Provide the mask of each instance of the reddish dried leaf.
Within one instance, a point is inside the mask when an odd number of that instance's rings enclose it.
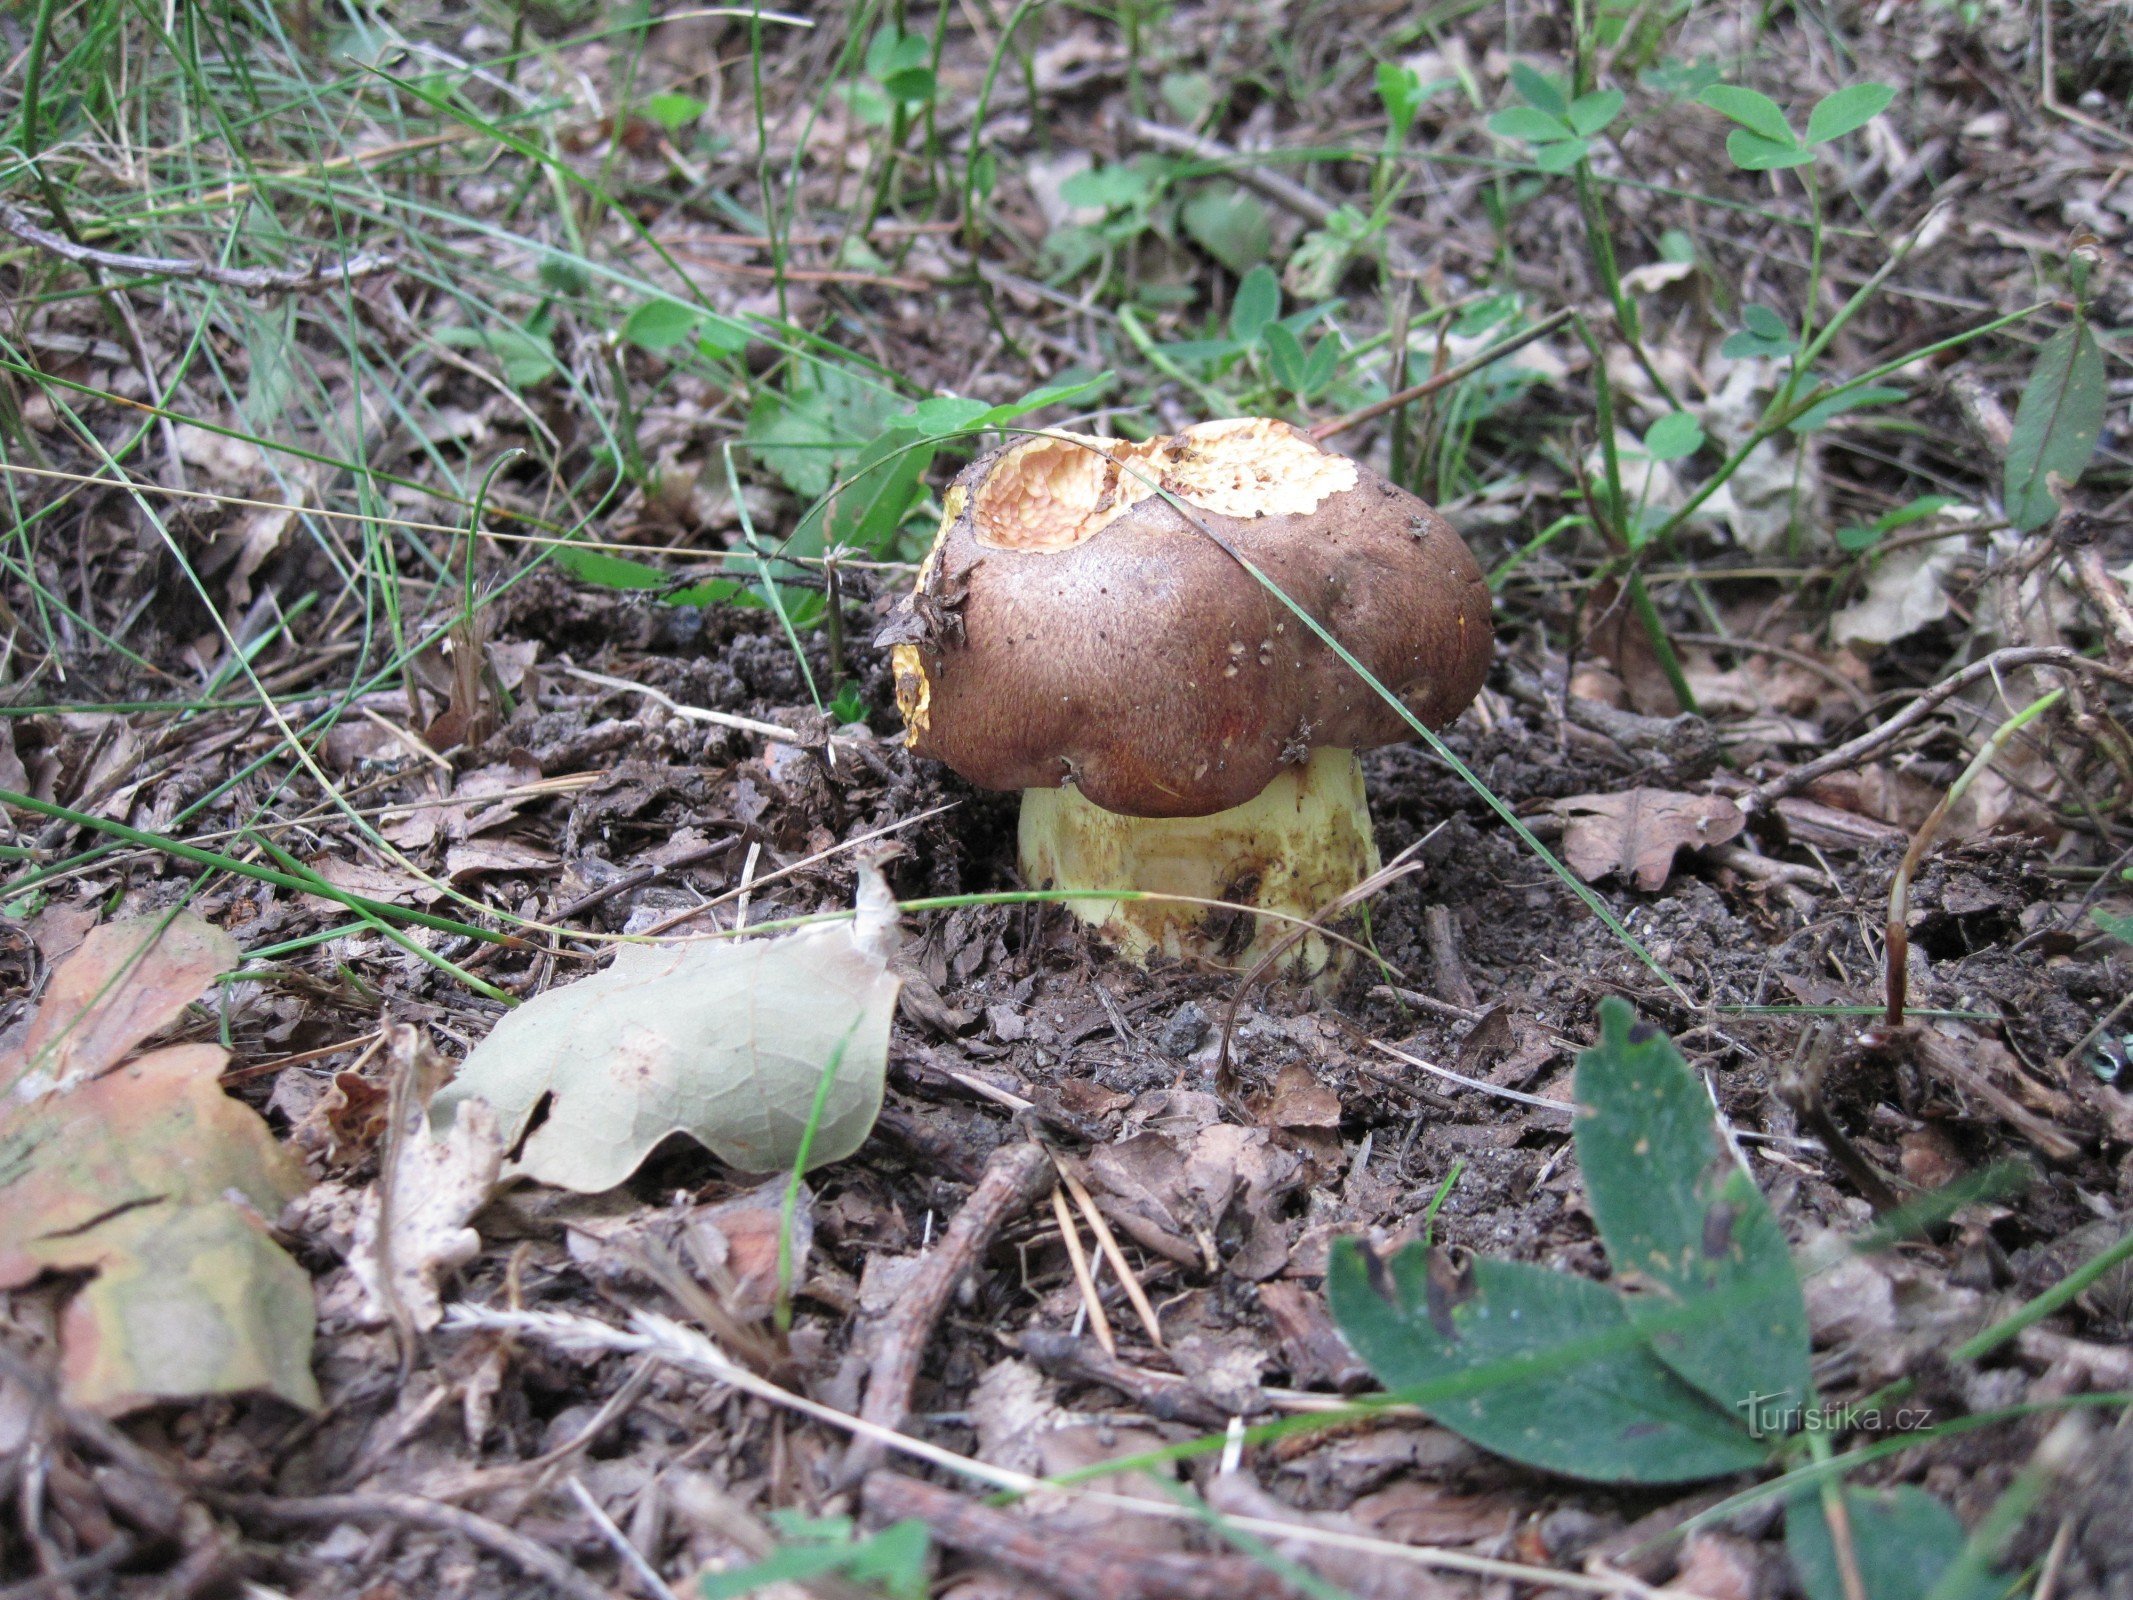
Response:
[[[0,1289],[23,1285],[49,1270],[92,1274],[67,1307],[61,1330],[63,1375],[70,1400],[114,1413],[163,1398],[264,1389],[305,1407],[320,1403],[309,1369],[313,1311],[309,1276],[272,1241],[266,1224],[303,1186],[302,1175],[255,1112],[220,1088],[225,1052],[209,1044],[178,1045],[117,1065],[128,1049],[175,1018],[213,975],[235,964],[238,954],[226,935],[192,917],[178,917],[159,930],[155,923],[120,924],[95,931],[59,971],[19,1053],[0,1061],[0,1081],[15,1087],[0,1099]]]
[[[139,1043],[174,1022],[215,976],[238,965],[241,953],[227,934],[195,917],[180,915],[163,924],[147,921],[113,924],[91,931],[55,974],[18,1051],[0,1057],[0,1087],[20,1098],[64,1088],[106,1072]]]

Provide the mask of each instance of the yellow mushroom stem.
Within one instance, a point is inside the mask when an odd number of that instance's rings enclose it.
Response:
[[[1073,787],[1024,790],[1019,830],[1020,869],[1031,888],[1128,889],[1222,901],[1308,919],[1380,867],[1359,762],[1353,750],[1321,747],[1303,765],[1283,770],[1255,798],[1227,811],[1190,818],[1138,818],[1102,810]],[[1066,901],[1074,914],[1092,925],[1134,960],[1157,952],[1247,971],[1296,925],[1279,917],[1253,916],[1180,901],[1091,898]],[[1345,971],[1349,950],[1314,933],[1305,935],[1282,961],[1296,975],[1330,985]]]

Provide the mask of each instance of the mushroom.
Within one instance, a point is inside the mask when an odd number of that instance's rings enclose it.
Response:
[[[1021,790],[1020,869],[1033,888],[1152,890],[1184,900],[1070,899],[1073,910],[1136,958],[1157,951],[1247,968],[1294,924],[1209,910],[1200,899],[1309,918],[1379,867],[1357,752],[1409,736],[1409,725],[1243,564],[1265,574],[1430,727],[1449,723],[1478,692],[1493,653],[1488,590],[1472,556],[1450,524],[1419,499],[1276,419],[1210,421],[1141,443],[1050,431],[984,454],[946,492],[942,525],[911,593],[885,628],[908,745],[986,789]],[[1311,934],[1290,957],[1309,976],[1339,972],[1328,942]]]

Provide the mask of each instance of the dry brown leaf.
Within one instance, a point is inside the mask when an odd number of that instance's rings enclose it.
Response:
[[[179,1045],[124,1062],[139,1042],[173,1022],[215,975],[236,965],[240,954],[229,936],[191,916],[110,925],[92,932],[59,970],[20,1046],[0,1058],[0,1288],[18,1287],[49,1271],[92,1274],[67,1305],[61,1328],[62,1383],[73,1402],[116,1414],[160,1399],[264,1389],[306,1408],[320,1403],[309,1365],[314,1316],[310,1279],[272,1240],[266,1225],[304,1186],[300,1172],[257,1114],[219,1086],[227,1053],[208,1044]]]
[[[450,847],[446,854],[446,875],[455,883],[490,873],[519,873],[556,871],[561,869],[561,859],[550,851],[529,843],[509,838],[474,838]]]
[[[1644,788],[1608,795],[1581,795],[1555,801],[1552,808],[1567,820],[1562,852],[1569,865],[1589,882],[1614,873],[1632,881],[1640,889],[1651,893],[1663,888],[1680,848],[1704,848],[1728,841],[1742,832],[1746,819],[1731,799]]]

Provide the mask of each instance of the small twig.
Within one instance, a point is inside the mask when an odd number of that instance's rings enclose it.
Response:
[[[556,1552],[488,1518],[419,1495],[404,1493],[358,1493],[297,1497],[229,1493],[202,1488],[200,1496],[217,1509],[238,1518],[304,1524],[331,1524],[341,1522],[401,1522],[455,1534],[509,1561],[572,1600],[613,1600],[608,1591],[588,1578]]]
[[[1325,228],[1336,210],[1335,205],[1283,173],[1251,160],[1251,154],[1194,133],[1141,118],[1128,116],[1120,119],[1121,128],[1143,144],[1224,169],[1230,176],[1317,228]]]
[[[673,714],[686,720],[729,728],[802,748],[821,748],[827,740],[812,738],[780,725],[744,716],[685,705],[658,688],[564,664],[561,669],[565,674],[615,691],[638,694],[652,699]]]
[[[123,272],[205,282],[251,292],[294,292],[321,288],[388,270],[396,263],[390,255],[365,252],[337,262],[313,262],[295,269],[264,269],[229,267],[189,258],[168,258],[102,250],[79,243],[43,227],[15,207],[0,202],[0,230],[75,264]]]
[[[2063,646],[2011,646],[1996,651],[1925,690],[1900,711],[1866,733],[1813,760],[1792,768],[1737,798],[1744,813],[1765,809],[1781,799],[1799,792],[1827,774],[1854,766],[1886,747],[1945,702],[1977,682],[2020,667],[2039,666],[2089,672],[2125,685],[2133,685],[2133,673],[2090,658]]]
[[[1571,1116],[1577,1108],[1570,1102],[1550,1099],[1496,1085],[1435,1065],[1376,1040],[1370,1040],[1372,1046],[1385,1054],[1412,1066],[1463,1087],[1544,1110]]]
[[[601,1506],[577,1475],[573,1474],[566,1481],[571,1495],[627,1567],[636,1575],[655,1600],[679,1600],[674,1591]]]
[[[1534,325],[1490,346],[1469,360],[1441,372],[1428,379],[1338,417],[1314,425],[1305,432],[1318,443],[1480,372],[1503,358],[1559,329],[1578,314],[1572,307],[1556,311]]]
[[[1165,1348],[1157,1314],[1095,1201],[1082,1181],[1055,1156],[1054,1160],[1060,1176],[1098,1241],[1099,1246],[1113,1267],[1152,1344],[1159,1349]]]
[[[860,1336],[873,1344],[860,1419],[889,1430],[900,1427],[908,1415],[924,1349],[954,1290],[977,1265],[1001,1226],[1036,1204],[1053,1176],[1049,1155],[1036,1144],[1023,1142],[1001,1146],[988,1161],[984,1174],[935,1247],[921,1261],[890,1310]],[[855,1482],[880,1463],[881,1448],[873,1439],[857,1439],[845,1456],[843,1481]]]
[[[1877,1167],[1857,1148],[1829,1113],[1822,1091],[1823,1078],[1833,1049],[1833,1029],[1824,1022],[1808,1029],[1792,1061],[1778,1075],[1776,1086],[1779,1097],[1792,1109],[1804,1127],[1818,1139],[1881,1218],[1900,1211],[1903,1203]]]
[[[2090,519],[2077,513],[2062,514],[2061,525],[2071,525],[2059,534],[2060,543],[2068,549],[2068,566],[2107,627],[2107,648],[2114,664],[2123,667],[2133,663],[2133,602],[2129,602],[2126,587],[2108,568]]]
[[[1101,1384],[1125,1396],[1150,1417],[1160,1421],[1181,1423],[1206,1430],[1225,1427],[1232,1413],[1182,1377],[1132,1365],[1078,1337],[1052,1329],[1025,1329],[1015,1342],[1023,1354],[1053,1376]]]
[[[1433,903],[1424,909],[1424,927],[1431,963],[1432,977],[1439,992],[1445,999],[1469,1011],[1478,1009],[1478,997],[1465,971],[1457,941],[1456,929],[1449,907]]]
[[[1383,998],[1414,1006],[1454,1022],[1474,1023],[1483,1014],[1481,1010],[1457,1006],[1421,991],[1390,984],[1374,985],[1369,992],[1372,998]]]
[[[1070,1266],[1095,1336],[1107,1354],[1116,1356],[1116,1340],[1098,1294],[1083,1245],[1063,1188],[1055,1183],[1050,1191],[1053,1213],[1069,1258]]]
[[[132,1560],[139,1551],[137,1541],[122,1531],[103,1547],[38,1576],[0,1586],[0,1600],[42,1600],[46,1597],[68,1593],[75,1581],[98,1577]]]

